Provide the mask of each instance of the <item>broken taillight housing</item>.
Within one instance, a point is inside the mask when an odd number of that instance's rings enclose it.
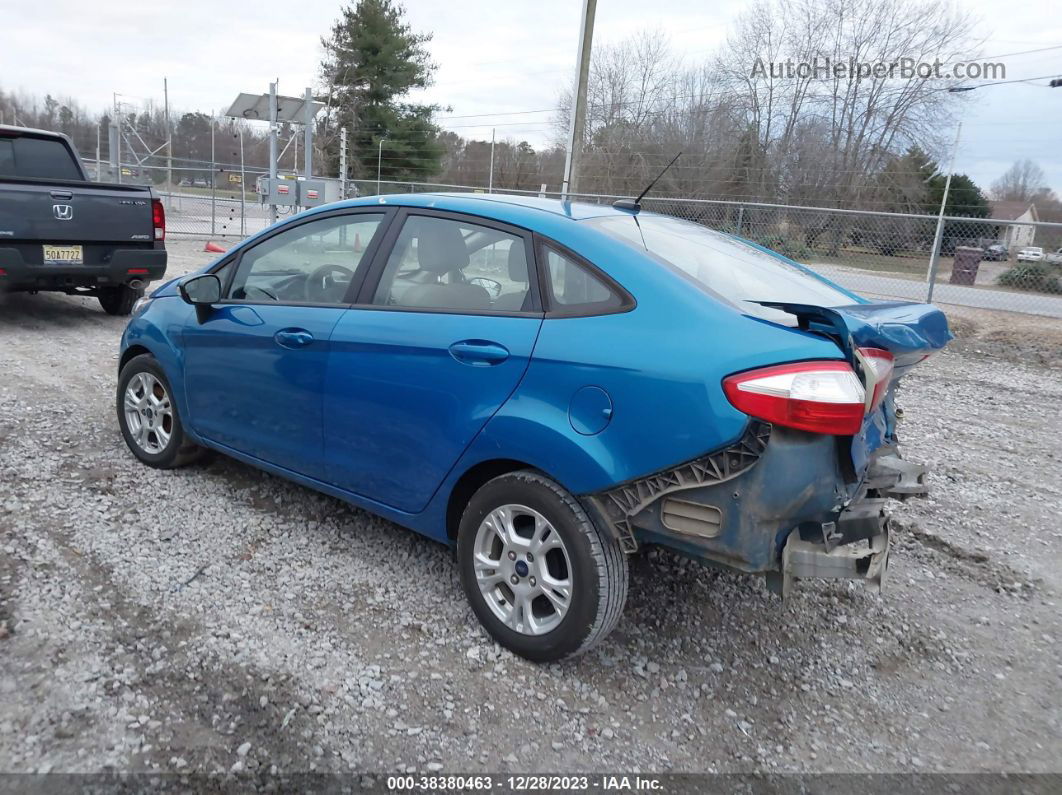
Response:
[[[729,376],[723,380],[724,392],[731,403],[740,411],[771,423],[813,432],[835,435],[854,435],[860,431],[866,408],[866,393],[857,375],[848,363],[839,361],[812,361],[771,366]]]
[[[880,405],[886,395],[894,367],[894,355],[888,351],[877,348],[862,347],[856,349],[856,354],[864,372],[865,389],[868,397],[867,408],[868,412]]]

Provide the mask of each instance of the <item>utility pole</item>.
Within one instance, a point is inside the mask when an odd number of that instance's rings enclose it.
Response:
[[[101,125],[98,121],[97,126],[96,164],[96,181],[101,183],[101,174],[102,170],[101,157]]]
[[[959,121],[949,161],[943,195],[939,211],[937,224],[927,276],[928,286],[926,302],[931,304],[933,296],[940,249],[945,224],[944,219],[946,206],[949,194],[955,159],[959,143],[962,125]]]
[[[493,177],[495,157],[495,140],[496,128],[492,128],[492,135],[490,155],[489,181],[488,188],[488,193],[493,193]]]
[[[168,91],[168,78],[164,77],[164,114],[167,136],[167,183],[171,192],[173,189],[172,144],[172,132],[169,114]]]
[[[278,217],[276,204],[272,200],[272,193],[276,190],[277,168],[277,120],[278,112],[277,85],[275,81],[270,83],[269,100],[269,137],[268,141],[269,145],[270,212],[271,223],[275,223]],[[241,137],[241,150],[242,148],[242,135]]]
[[[591,53],[594,22],[597,0],[583,0],[576,70],[576,77],[572,100],[568,146],[562,184],[562,199],[566,199],[569,192],[577,192],[578,160],[585,127],[586,99]]]

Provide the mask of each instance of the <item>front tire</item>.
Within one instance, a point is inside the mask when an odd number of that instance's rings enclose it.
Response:
[[[186,438],[170,385],[160,365],[150,354],[141,354],[130,360],[120,371],[117,389],[116,406],[121,433],[129,449],[141,462],[156,468],[175,468],[192,462],[203,456],[204,450]]]
[[[513,652],[534,662],[550,662],[586,651],[606,637],[617,624],[625,604],[628,587],[627,559],[613,539],[590,519],[575,498],[554,481],[538,473],[525,470],[498,476],[481,487],[470,500],[461,519],[458,537],[458,558],[463,587],[475,614],[493,638]]]
[[[100,305],[107,314],[115,316],[128,316],[137,300],[144,295],[143,289],[134,289],[124,285],[100,287],[97,294]]]

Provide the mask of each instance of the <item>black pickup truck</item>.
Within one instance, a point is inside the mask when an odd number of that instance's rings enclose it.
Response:
[[[104,310],[111,315],[128,315],[149,281],[160,279],[166,271],[165,220],[163,204],[150,186],[90,182],[70,139],[59,133],[0,125],[0,291],[21,292],[58,291],[70,294],[96,296]]]

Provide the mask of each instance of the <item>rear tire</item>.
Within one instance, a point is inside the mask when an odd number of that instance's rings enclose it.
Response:
[[[550,662],[584,652],[603,640],[620,620],[628,589],[627,559],[611,536],[593,523],[576,499],[556,482],[536,472],[524,470],[493,478],[473,495],[462,516],[458,537],[458,560],[463,587],[476,616],[495,640],[515,653],[535,662]]]
[[[134,289],[124,285],[102,287],[98,289],[98,299],[102,307],[107,314],[115,316],[128,316],[137,300],[144,295],[143,289]]]
[[[130,360],[120,371],[117,388],[116,405],[120,430],[129,449],[140,461],[152,467],[165,469],[183,466],[202,458],[206,451],[186,438],[171,387],[160,365],[150,354],[141,354]]]

